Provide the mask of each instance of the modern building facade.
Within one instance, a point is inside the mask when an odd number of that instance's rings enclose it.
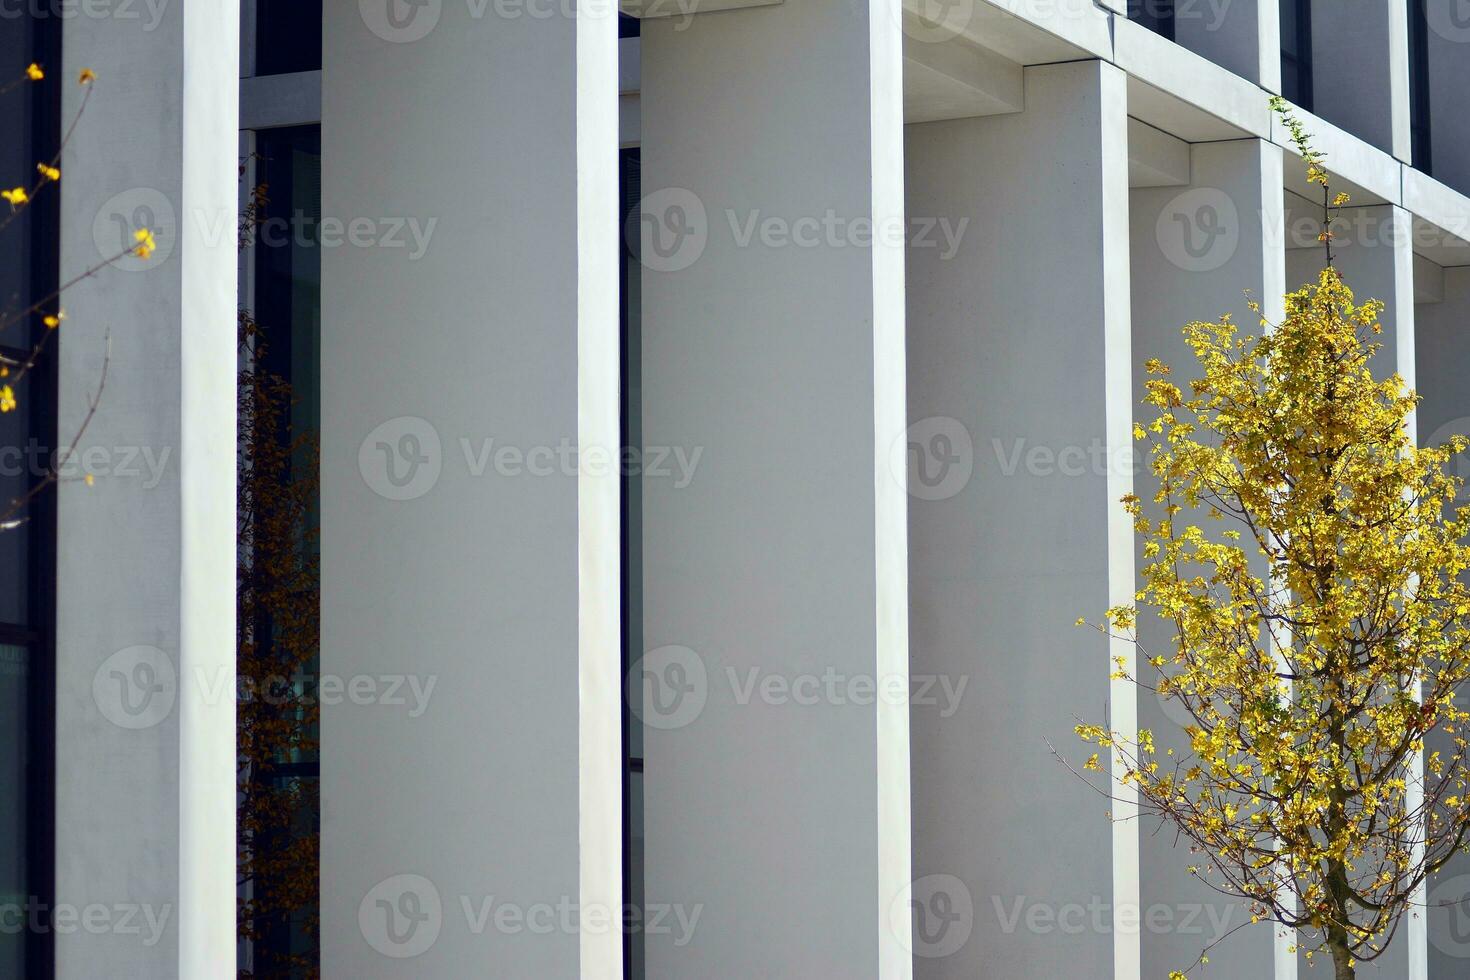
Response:
[[[320,749],[299,771],[320,786],[320,960],[325,977],[1149,978],[1187,967],[1214,942],[1204,977],[1311,977],[1291,940],[1189,878],[1190,855],[1078,781],[1052,754],[1076,757],[1078,717],[1169,731],[1169,708],[1108,675],[1128,647],[1072,625],[1134,594],[1137,547],[1118,499],[1147,480],[1131,451],[1145,356],[1185,361],[1179,325],[1264,303],[1268,317],[1319,266],[1317,197],[1267,96],[1287,95],[1352,204],[1339,221],[1340,263],[1357,293],[1385,301],[1385,360],[1421,390],[1421,441],[1470,429],[1470,17],[1454,0],[623,0],[255,0],[101,1],[5,21],[7,59],[92,68],[100,78],[63,163],[59,250],[37,235],[33,282],[65,281],[146,225],[160,247],[74,285],[59,345],[5,444],[66,444],[106,371],[105,395],[77,453],[93,483],[68,479],[0,549],[0,822],[1,928],[3,976],[227,978],[256,952],[236,941],[235,597],[237,308],[274,322],[299,399],[292,422],[320,433]],[[1369,977],[1438,980],[1470,976],[1470,861],[1445,870]],[[81,88],[15,115],[21,169],[79,108]],[[235,219],[255,182],[272,188],[259,242],[239,250]]]

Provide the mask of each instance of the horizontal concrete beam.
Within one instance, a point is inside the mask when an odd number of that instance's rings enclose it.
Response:
[[[1130,115],[1180,140],[1198,142],[1257,136],[1291,149],[1289,136],[1266,104],[1276,79],[1263,87],[1088,0],[980,0],[938,8],[927,0],[902,0],[906,38],[937,46],[966,41],[1023,67],[1092,57],[1112,62],[1129,74],[1128,99]],[[1325,153],[1340,188],[1352,194],[1356,204],[1396,203],[1459,240],[1470,242],[1470,199],[1315,115],[1298,109],[1316,148]],[[775,0],[621,0],[624,11],[640,17],[668,16],[779,2]],[[905,91],[909,121],[923,121],[970,113],[944,107],[945,89],[929,93],[936,105],[923,106],[923,93]],[[945,56],[913,58],[905,54],[909,69],[906,89],[922,89],[935,83],[931,65]],[[1300,168],[1287,161],[1286,176],[1288,188],[1308,193]],[[620,69],[620,90],[626,95],[639,86],[636,70]],[[1443,265],[1470,264],[1470,260],[1436,253],[1431,258]],[[620,65],[629,65],[632,39],[624,41]]]
[[[940,40],[958,36],[989,48],[1021,64],[1032,65],[1089,58],[1110,59],[1112,54],[1111,14],[1089,0],[979,0],[945,5],[928,0],[902,0],[904,11],[917,16],[918,24],[906,24],[906,33],[928,40]]]
[[[250,77],[240,79],[240,129],[257,130],[321,123],[321,71],[304,72]]]
[[[785,0],[620,0],[620,8],[623,13],[642,19],[689,16],[694,14],[761,6],[779,5]]]
[[[1190,182],[1190,149],[1188,143],[1136,119],[1130,118],[1128,122],[1129,183],[1131,188],[1183,186]]]
[[[938,43],[927,43],[908,33],[903,40],[905,123],[989,115],[1020,111],[1024,104],[1023,66],[991,51],[956,38]]]
[[[1265,138],[1270,134],[1271,116],[1266,93],[1260,87],[1136,23],[1114,17],[1114,63],[1129,73],[1129,114],[1191,142],[1232,138],[1249,135]]]
[[[1058,44],[1108,60],[1129,73],[1129,114],[1188,142],[1233,138],[1247,134],[1267,138],[1290,149],[1288,136],[1266,104],[1274,79],[1264,87],[1239,76],[1124,17],[1095,6],[1090,15],[1064,1],[1045,5],[1024,0],[977,0],[966,19],[965,35],[1029,66],[1050,58]],[[1355,204],[1396,203],[1463,239],[1470,239],[1470,198],[1399,162],[1393,156],[1313,114],[1298,110],[1317,148],[1328,155],[1330,169],[1345,182],[1342,188],[1352,193],[1356,184]],[[1113,32],[1107,44],[1098,42],[1096,20]],[[903,0],[907,9],[924,10],[925,0]],[[1287,162],[1288,181],[1294,168]]]
[[[1415,253],[1444,268],[1470,266],[1470,244],[1423,218],[1414,214],[1412,218],[1412,246]]]
[[[1309,135],[1312,148],[1324,155],[1325,166],[1335,179],[1334,189],[1349,192],[1355,205],[1401,204],[1401,164],[1380,149],[1303,109],[1293,107],[1293,111]],[[1287,159],[1284,174],[1288,188],[1312,199],[1320,197],[1320,189],[1308,183],[1304,168],[1293,155]],[[1270,139],[1294,155],[1296,151],[1289,132],[1279,118],[1272,112]]]
[[[1470,265],[1470,199],[1439,181],[1405,165],[1402,169],[1403,206],[1415,216],[1442,232],[1443,243],[1451,254],[1431,256],[1441,265]]]

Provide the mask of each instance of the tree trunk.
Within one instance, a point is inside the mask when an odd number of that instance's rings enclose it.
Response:
[[[1334,980],[1356,980],[1356,972],[1353,962],[1353,956],[1347,945],[1346,941],[1333,938],[1328,941],[1328,947],[1332,955],[1334,967]]]

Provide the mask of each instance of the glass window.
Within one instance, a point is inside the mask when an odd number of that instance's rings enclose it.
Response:
[[[1170,39],[1175,37],[1175,7],[1174,0],[1128,0],[1128,18]]]
[[[1428,55],[1428,29],[1426,13],[1426,0],[1407,0],[1409,7],[1411,98],[1410,114],[1412,143],[1411,148],[1413,166],[1425,174],[1432,174],[1432,149],[1430,135],[1430,85]]]
[[[40,197],[31,207],[20,212],[0,235],[4,261],[0,263],[0,323],[10,324],[0,331],[0,358],[11,374],[2,383],[13,388],[19,408],[0,415],[0,522],[11,526],[0,532],[0,623],[23,624],[29,622],[29,560],[32,532],[24,521],[30,516],[29,509],[16,510],[15,502],[24,497],[33,483],[23,458],[36,410],[33,386],[16,380],[36,338],[32,317],[13,322],[16,311],[33,301],[32,277],[35,271],[31,245]],[[9,175],[34,174],[35,138],[28,133],[32,129],[33,88],[24,84],[0,97],[0,122],[7,137],[20,132],[29,138],[0,140],[0,172]],[[6,30],[0,37],[0,85],[23,77],[27,65],[33,60],[31,32],[23,22],[19,31]],[[9,206],[0,205],[8,216]]]
[[[29,628],[32,619],[30,557],[36,536],[30,519],[37,508],[24,502],[44,474],[44,461],[38,458],[35,425],[41,407],[35,404],[41,388],[29,373],[18,381],[19,367],[29,359],[28,349],[0,343],[0,356],[11,368],[11,375],[4,382],[13,392],[17,407],[0,415],[0,623]],[[6,330],[5,334],[19,334],[17,326]],[[7,290],[5,295],[25,294]]]
[[[1311,0],[1280,0],[1280,14],[1282,95],[1295,104],[1310,112],[1313,104],[1312,73]]]
[[[259,329],[265,356],[255,359],[256,370],[288,383],[290,402],[278,432],[255,432],[255,446],[297,446],[286,464],[271,469],[273,485],[301,487],[316,464],[314,446],[320,427],[320,127],[314,125],[261,131],[255,135],[254,184],[265,189],[252,249],[253,295],[246,302]],[[242,662],[242,673],[272,662],[290,663],[290,701],[272,710],[269,725],[288,720],[301,735],[251,758],[241,812],[258,833],[270,839],[250,853],[260,855],[309,842],[305,852],[316,855],[315,838],[319,831],[319,724],[303,703],[314,702],[314,684],[320,668],[316,640],[316,556],[320,511],[319,491],[310,483],[303,520],[288,520],[283,538],[281,524],[256,526],[256,550],[241,547],[242,557],[270,549],[272,575],[293,574],[300,580],[285,597],[272,587],[247,592],[255,624],[256,647],[251,667]],[[263,857],[253,867],[258,906],[252,920],[254,939],[241,947],[241,967],[254,975],[294,980],[318,975],[318,943],[313,924],[318,914],[318,895],[282,885],[290,895],[281,900],[282,870]],[[255,582],[248,560],[241,570],[242,581]],[[307,557],[280,565],[283,554]]]
[[[644,856],[643,835],[643,730],[637,711],[642,693],[641,682],[629,677],[631,667],[643,653],[642,606],[642,546],[641,465],[625,465],[622,483],[622,574],[624,771],[623,858],[625,907],[643,907]],[[637,213],[641,197],[641,160],[638,148],[620,151],[620,200],[623,223],[621,258],[622,277],[621,300],[622,376],[621,439],[627,459],[637,461],[641,456],[641,270]],[[643,932],[634,930],[624,934],[624,975],[630,980],[640,980],[644,975]]]
[[[38,317],[17,315],[55,291],[58,280],[58,189],[47,186],[0,234],[0,359],[9,371],[2,384],[11,389],[16,406],[0,414],[0,977],[51,977],[52,971],[51,929],[31,927],[49,906],[53,880],[51,831],[54,803],[53,668],[55,492],[45,484],[55,417],[55,369],[52,344]],[[60,139],[60,19],[17,14],[0,33],[0,80],[21,79],[32,61],[49,71],[43,82],[22,82],[0,97],[0,131],[12,138],[0,142],[0,173],[34,173],[35,162],[53,155]]]
[[[268,75],[320,70],[322,65],[322,39],[323,7],[322,0],[256,0],[256,75]]]
[[[26,847],[14,845],[27,841],[29,828],[29,712],[28,708],[32,653],[27,647],[0,643],[0,788],[0,840],[6,843],[0,847],[0,975],[8,977],[28,976],[24,932],[14,930],[28,903],[31,877]]]
[[[320,429],[320,255],[317,230],[321,216],[321,168],[320,127],[315,125],[260,131],[257,136],[256,182],[268,188],[255,248],[255,291],[253,314],[267,332],[270,370],[291,382],[294,399],[291,422],[294,431],[315,433]]]

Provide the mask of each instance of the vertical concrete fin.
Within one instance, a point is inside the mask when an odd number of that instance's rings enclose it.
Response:
[[[905,366],[905,238],[874,237],[872,248],[872,352],[876,678],[909,677],[907,496],[901,468],[896,474],[890,457],[894,446],[903,444],[907,416]],[[879,922],[879,980],[906,980],[912,976],[912,920],[907,916],[896,919],[889,914],[893,896],[903,893],[911,879],[910,744],[908,698],[878,701],[876,734],[878,866],[876,914]],[[903,141],[904,38],[900,28],[903,0],[869,0],[870,134],[872,214],[874,227],[905,228]]]
[[[620,461],[620,392],[618,114],[618,47],[616,18],[603,0],[577,0],[576,11],[577,383],[578,507],[578,647],[580,904],[584,923],[592,922],[586,910],[607,910],[612,922],[622,922],[622,760],[620,604],[620,466],[595,464],[595,460]],[[622,928],[581,928],[580,975],[583,980],[617,980],[623,975]]]
[[[685,943],[650,934],[646,949],[649,976],[835,975],[904,980],[910,969],[906,496],[890,457],[904,436],[904,237],[901,22],[897,0],[862,0],[852,4],[786,3],[693,18],[642,23],[642,254],[644,438],[649,445],[700,447],[705,460],[692,484],[644,480],[645,676],[677,665],[699,700],[686,717],[649,699],[645,703],[647,896],[652,903],[701,903],[699,930]]]
[[[407,676],[427,692],[416,711],[347,698],[323,703],[321,751],[322,966],[324,975],[392,977],[498,975],[617,979],[622,971],[619,505],[619,294],[616,13],[611,4],[580,0],[554,13],[493,4],[380,3],[325,4],[322,155],[322,213],[353,228],[391,215],[412,223],[422,240],[415,251],[379,243],[322,250],[322,673],[337,679]],[[530,926],[505,926],[506,908]]]
[[[1110,460],[1131,450],[1133,425],[1128,162],[1127,75],[1112,65],[1099,62],[1100,110],[1100,185],[1103,280],[1104,381],[1105,442]],[[1140,837],[1136,788],[1123,783],[1121,761],[1113,757],[1112,839],[1114,980],[1140,980],[1142,943],[1140,930],[1123,927],[1125,911],[1136,918],[1140,905],[1139,863]],[[1132,522],[1121,501],[1133,488],[1133,475],[1125,466],[1109,465],[1106,472],[1105,509],[1109,606],[1127,605],[1133,601],[1135,560]],[[1137,691],[1135,682],[1118,676],[1110,680],[1109,701],[1112,728],[1127,740],[1138,731]],[[1137,646],[1120,637],[1109,640],[1110,673],[1119,662],[1130,676],[1136,676]]]
[[[183,5],[182,146],[182,205],[179,228],[181,405],[180,409],[181,575],[179,768],[180,792],[179,977],[226,977],[235,973],[237,752],[235,699],[236,469],[236,401],[235,392],[237,281],[236,219],[240,13],[238,0],[192,0]]]

